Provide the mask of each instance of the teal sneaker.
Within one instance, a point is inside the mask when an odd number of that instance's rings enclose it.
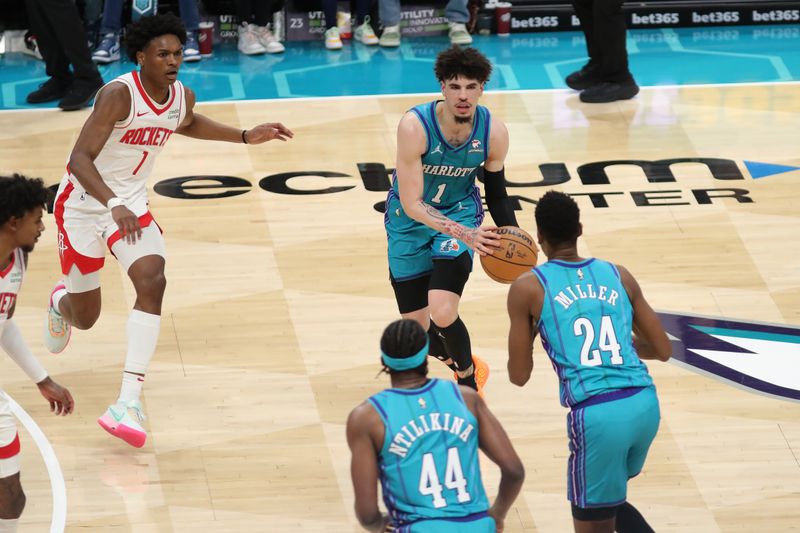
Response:
[[[145,419],[140,402],[136,401],[130,401],[126,403],[120,402],[110,405],[106,411],[98,420],[99,425],[109,433],[114,436],[137,448],[144,446],[147,434],[140,424]],[[138,420],[134,420],[130,413],[132,411]]]
[[[61,353],[67,346],[71,336],[71,326],[63,317],[53,305],[53,296],[57,291],[65,289],[65,285],[62,280],[52,290],[50,296],[47,315],[47,319],[44,326],[44,344],[51,353],[56,354]]]

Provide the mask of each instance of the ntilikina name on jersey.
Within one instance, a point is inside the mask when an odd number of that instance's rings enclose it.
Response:
[[[421,436],[434,431],[444,431],[453,434],[466,443],[475,426],[470,423],[465,423],[463,418],[446,413],[433,412],[428,414],[418,416],[417,419],[413,419],[406,423],[393,437],[388,452],[393,453],[401,457],[405,457],[413,443]]]

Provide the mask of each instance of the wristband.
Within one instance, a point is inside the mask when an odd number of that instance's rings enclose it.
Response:
[[[241,136],[244,144],[248,144],[248,143],[246,139],[246,134],[247,130],[245,129],[246,130],[242,130]]]
[[[124,200],[116,196],[111,198],[107,201],[106,206],[109,210],[111,210],[116,207],[122,206],[126,205],[125,204]]]

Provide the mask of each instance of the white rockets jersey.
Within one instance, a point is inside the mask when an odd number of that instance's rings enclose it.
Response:
[[[21,249],[17,248],[12,253],[12,258],[9,264],[4,268],[0,270],[0,335],[2,334],[5,324],[9,317],[9,313],[13,308],[21,287],[26,268],[24,255]]]
[[[156,158],[170,137],[183,121],[186,113],[185,90],[181,82],[176,80],[170,87],[169,96],[165,104],[158,104],[146,92],[136,70],[116,78],[108,83],[122,83],[127,86],[131,95],[131,110],[124,120],[117,122],[110,136],[94,161],[95,165],[104,181],[118,197],[122,198],[130,209],[138,216],[143,215],[146,210],[147,197],[146,184]],[[68,173],[68,178],[79,193],[86,192],[75,177]],[[101,205],[92,199],[96,208]]]

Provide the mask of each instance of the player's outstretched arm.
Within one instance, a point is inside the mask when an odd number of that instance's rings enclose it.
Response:
[[[504,166],[509,147],[509,138],[506,126],[500,119],[492,117],[490,140],[490,151],[484,166],[484,184],[486,203],[493,220],[497,226],[518,226],[512,202],[508,196],[506,188],[505,170]]]
[[[526,384],[530,377],[533,367],[533,341],[536,335],[534,327],[534,322],[538,321],[538,316],[533,316],[533,309],[541,310],[541,302],[543,297],[541,285],[535,275],[529,272],[522,275],[513,282],[509,290],[507,301],[507,309],[510,321],[510,327],[508,337],[509,360],[507,366],[510,381],[515,385],[522,386]]]
[[[426,149],[426,137],[419,119],[412,113],[407,113],[398,124],[396,168],[400,201],[406,214],[413,219],[443,233],[459,239],[480,255],[491,254],[493,249],[497,247],[499,236],[493,231],[497,228],[491,226],[472,228],[464,226],[447,217],[434,207],[423,200],[424,181],[421,157]]]
[[[260,124],[250,129],[235,128],[215,121],[203,115],[193,112],[196,98],[194,92],[185,87],[186,91],[187,112],[183,121],[176,132],[186,136],[199,139],[225,141],[234,143],[259,144],[275,139],[285,141],[293,137],[293,132],[280,123],[266,123]]]
[[[489,511],[490,515],[495,519],[498,533],[503,531],[505,517],[519,493],[523,484],[525,475],[524,467],[503,427],[485,403],[474,390],[466,387],[460,387],[465,400],[478,421],[479,433],[479,448],[501,469],[501,477],[497,496]]]
[[[656,359],[666,362],[671,356],[671,344],[657,315],[645,298],[637,281],[629,271],[620,265],[616,265],[633,308],[633,329],[634,333],[633,342],[638,355],[642,359]]]
[[[378,506],[378,460],[374,442],[370,433],[375,426],[381,424],[381,420],[372,406],[365,402],[353,410],[349,415],[346,426],[347,441],[351,452],[351,477],[354,489],[355,499],[355,514],[361,525],[367,530],[373,532],[385,531],[390,519],[381,513]]]

